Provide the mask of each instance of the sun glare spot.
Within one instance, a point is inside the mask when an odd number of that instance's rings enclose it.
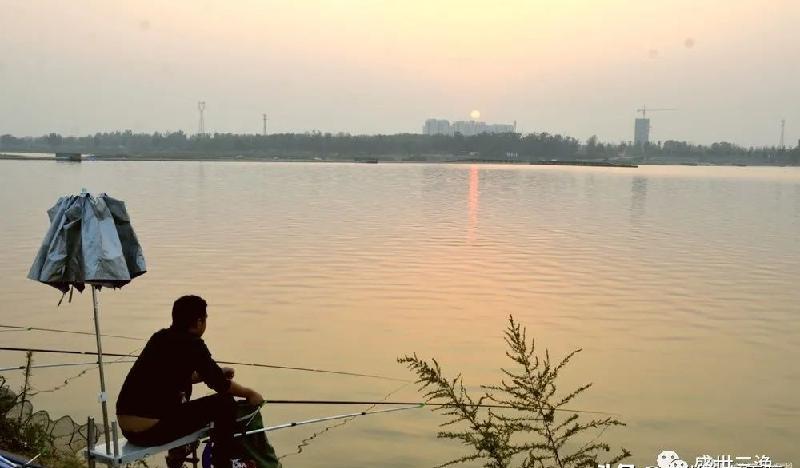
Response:
[[[469,115],[472,119],[476,119],[480,118],[481,114],[479,110],[472,110]]]

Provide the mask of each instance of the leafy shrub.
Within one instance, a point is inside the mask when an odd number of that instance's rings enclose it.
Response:
[[[599,455],[611,453],[611,447],[599,439],[606,429],[615,426],[625,426],[623,422],[613,417],[583,420],[585,414],[600,413],[571,410],[566,406],[591,387],[589,383],[567,393],[558,392],[556,383],[559,373],[581,349],[573,351],[555,365],[546,349],[542,356],[536,354],[534,340],[528,342],[525,329],[509,317],[509,324],[505,331],[506,355],[514,364],[515,370],[501,369],[505,377],[498,385],[481,385],[481,395],[476,398],[470,394],[464,386],[461,374],[451,379],[447,378],[436,360],[424,361],[415,354],[397,359],[417,374],[417,382],[427,402],[438,405],[436,410],[451,418],[440,427],[457,427],[461,430],[443,430],[438,433],[439,438],[457,440],[470,448],[470,453],[437,466],[442,467],[470,461],[483,461],[486,468],[507,468],[513,466],[524,468],[596,468]],[[623,448],[604,462],[614,464],[630,456],[630,452]],[[582,444],[579,439],[590,431],[599,431],[598,435]]]

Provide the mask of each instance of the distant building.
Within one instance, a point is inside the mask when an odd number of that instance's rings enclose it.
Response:
[[[509,124],[489,124],[488,127],[488,133],[515,133],[515,125]]]
[[[645,145],[649,143],[650,123],[650,119],[646,118],[635,118],[634,139],[634,145],[639,146]]]
[[[450,123],[448,120],[440,119],[427,119],[424,124],[423,129],[423,134],[428,135],[452,135],[452,131]]]
[[[477,121],[457,121],[453,123],[453,128],[454,132],[466,136],[470,136],[477,135],[481,133],[488,133],[488,128],[485,122]]]
[[[484,133],[493,134],[508,133],[512,133],[516,131],[516,124],[490,124],[480,121],[456,121],[451,124],[448,120],[430,118],[426,120],[423,126],[423,134],[428,135],[449,135],[460,134],[466,136],[472,136]]]

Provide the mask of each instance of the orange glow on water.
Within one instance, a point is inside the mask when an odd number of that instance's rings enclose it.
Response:
[[[468,239],[470,242],[475,240],[475,236],[478,222],[479,194],[479,171],[477,166],[474,165],[470,167],[469,176],[468,209],[469,216],[468,233]]]

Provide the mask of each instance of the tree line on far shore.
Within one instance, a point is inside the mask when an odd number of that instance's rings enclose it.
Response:
[[[362,157],[403,160],[455,160],[459,159],[513,161],[570,160],[619,160],[648,161],[671,160],[681,162],[734,163],[800,165],[800,146],[793,148],[763,147],[747,148],[725,141],[702,146],[673,140],[642,145],[627,143],[603,143],[594,135],[584,142],[571,137],[546,133],[528,133],[481,134],[476,136],[404,134],[380,135],[353,135],[345,133],[279,133],[266,135],[221,133],[189,135],[181,131],[165,133],[134,133],[129,130],[82,136],[64,136],[54,133],[38,137],[18,137],[6,134],[0,136],[0,152],[76,152],[115,156],[178,155],[188,156],[199,155],[295,158],[354,159]]]

